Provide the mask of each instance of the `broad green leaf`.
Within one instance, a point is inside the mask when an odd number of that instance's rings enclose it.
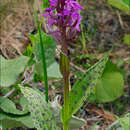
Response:
[[[25,126],[29,128],[34,128],[34,126],[30,116],[30,114],[28,114],[20,116],[15,115],[6,113],[0,112],[0,121],[4,127],[5,125],[6,128],[10,128],[19,127]]]
[[[42,40],[44,44],[44,45],[48,46],[52,44],[52,42],[55,42],[52,36],[47,34],[41,30]],[[39,34],[39,32],[38,32],[34,35],[35,34],[30,34],[30,39],[33,44],[37,44],[40,43]]]
[[[56,63],[55,58],[55,56],[56,42],[52,37],[52,36],[45,34],[42,30],[41,32],[42,38],[45,49],[45,54],[47,66],[48,77],[49,79],[62,78],[59,68],[59,65]],[[42,59],[41,54],[39,40],[39,33],[35,34],[37,35],[30,35],[31,40],[34,46],[34,53],[36,57],[37,63],[35,64],[35,68],[36,74],[40,75],[40,77],[43,77],[43,68],[41,60]]]
[[[70,90],[69,100],[70,98],[69,107],[69,113],[70,117],[68,119],[83,105],[83,101],[88,97],[88,93],[89,94],[91,89],[93,89],[93,88],[96,84],[98,80],[99,79],[100,79],[104,70],[106,63],[108,59],[108,55],[105,56],[97,63],[88,70],[85,74],[85,75],[82,76],[74,85],[71,91]]]
[[[119,9],[128,13],[130,13],[130,4],[129,0],[108,0],[108,4],[109,4]]]
[[[48,35],[42,31],[41,30],[42,40],[42,41],[44,45],[45,50],[45,54],[46,58],[47,66],[51,65],[55,60],[55,56],[56,42],[53,38],[52,36]],[[41,53],[40,49],[41,51],[40,44],[39,33],[35,34],[37,35],[32,35],[31,33],[30,37],[32,44],[33,42],[34,49],[34,53],[36,57],[37,62],[38,61],[41,61],[42,57],[41,58]]]
[[[45,47],[45,53],[47,66],[51,65],[55,60],[55,55],[56,43],[53,39],[51,42],[51,44],[43,46]],[[37,62],[38,61],[41,61],[42,56],[41,58],[40,44],[38,43],[39,44],[35,44],[34,47],[34,53],[36,57]]]
[[[58,63],[56,62],[55,62],[52,64],[47,68],[48,78],[48,79],[52,80],[50,79],[58,79],[62,78],[62,76],[60,72]],[[41,62],[37,63],[36,62],[35,69],[36,74],[40,75],[40,77],[44,77],[41,75],[43,75],[43,71],[42,64]]]
[[[47,69],[48,75],[48,77],[52,79],[53,78],[58,78],[58,79],[62,78],[62,76],[59,69],[59,64],[56,62],[54,62],[54,63],[50,65]]]
[[[4,112],[18,115],[22,115],[28,113],[28,110],[26,109],[21,111],[17,109],[15,103],[9,99],[7,98],[0,97],[0,107]]]
[[[15,59],[10,60],[6,60],[5,58],[0,55],[0,86],[3,87],[8,87],[16,83],[17,80],[19,75],[24,71],[24,69],[28,62],[29,58],[24,56],[21,56]]]
[[[124,43],[125,43],[129,45],[130,45],[130,34],[126,34],[124,37]]]
[[[27,98],[28,102],[28,108],[31,113],[31,117],[34,123],[35,128],[37,128],[39,130],[44,130],[42,129],[49,130],[57,130],[59,129],[56,124],[55,118],[53,112],[49,103],[47,104],[43,95],[42,95],[35,90],[31,88],[24,87],[19,85],[20,88],[25,97]]]
[[[123,94],[124,84],[124,82],[122,74],[121,74],[119,69],[115,66],[117,65],[112,64],[109,60],[106,65],[106,67],[102,76],[101,79],[100,78],[96,86],[94,91],[96,98],[97,101],[100,102],[109,102],[114,100]]]

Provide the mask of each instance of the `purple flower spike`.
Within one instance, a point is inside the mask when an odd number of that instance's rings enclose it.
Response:
[[[43,14],[47,21],[47,25],[49,32],[47,33],[52,34],[52,35],[57,41],[62,41],[63,37],[63,33],[64,31],[64,36],[66,39],[67,41],[68,37],[66,36],[73,34],[71,33],[80,32],[80,22],[82,18],[81,17],[79,13],[79,11],[83,9],[81,5],[75,0],[49,0],[50,4],[50,8],[48,8],[43,11],[47,12]],[[56,32],[56,34],[53,33]],[[69,38],[70,40],[70,37]],[[60,39],[61,37],[61,40]]]

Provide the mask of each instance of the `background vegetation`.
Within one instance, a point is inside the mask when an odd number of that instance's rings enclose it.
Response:
[[[82,78],[83,75],[86,75],[86,71],[107,53],[109,53],[109,58],[103,71],[103,74],[96,84],[94,89],[87,91],[88,93],[87,100],[84,100],[83,104],[75,115],[86,120],[84,128],[86,130],[106,129],[111,130],[122,127],[126,130],[130,129],[128,121],[129,115],[129,102],[130,71],[130,22],[129,24],[130,16],[130,5],[129,0],[81,0],[80,3],[84,9],[81,13],[82,17],[81,30],[79,37],[70,41],[69,48],[69,55],[71,72],[70,83],[75,86],[76,82],[79,88],[90,81],[87,77]],[[33,93],[34,95],[39,96],[34,89],[38,88],[41,92],[45,92],[43,71],[42,67],[39,40],[39,35],[36,22],[35,21],[34,10],[37,10],[40,19],[42,19],[41,15],[43,11],[44,6],[40,0],[0,0],[0,69],[0,121],[0,126],[4,129],[8,128],[17,129],[25,129],[34,127],[30,117],[30,110],[27,109],[27,102],[26,95]],[[49,36],[42,31],[42,38],[45,45],[45,51],[49,83],[49,100],[53,102],[58,102],[61,106],[63,103],[63,85],[62,76],[59,69],[59,56],[60,46]],[[41,99],[31,102],[35,108],[34,102],[40,103],[44,106],[47,104]],[[24,89],[17,84],[21,84],[27,87],[29,92],[24,95]],[[53,113],[49,105],[47,112],[45,109],[42,114],[47,113]],[[35,111],[31,110],[33,114],[38,110],[36,108]],[[58,109],[56,109],[57,116],[59,114]],[[92,74],[88,72],[91,78]],[[78,84],[79,80],[83,81]],[[58,100],[54,100],[56,96]],[[30,103],[30,109],[32,106],[30,101]],[[76,98],[72,96],[74,100]],[[59,122],[60,126],[61,122]]]

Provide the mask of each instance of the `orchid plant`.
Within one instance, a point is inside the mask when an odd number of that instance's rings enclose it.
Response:
[[[70,87],[69,80],[69,75],[70,71],[69,67],[68,50],[68,41],[72,39],[77,36],[78,32],[80,32],[80,27],[79,27],[81,19],[81,17],[79,13],[79,11],[83,9],[81,5],[77,2],[74,0],[49,0],[51,6],[43,11],[47,12],[42,15],[46,18],[46,24],[48,32],[48,34],[51,34],[54,38],[61,46],[62,50],[60,60],[60,69],[63,76],[64,82],[64,97],[63,122],[63,128],[64,130],[68,130],[68,121],[69,113],[69,85]]]

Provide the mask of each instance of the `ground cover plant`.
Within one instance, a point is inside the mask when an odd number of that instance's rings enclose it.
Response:
[[[70,130],[81,129],[83,128],[87,130],[92,129],[98,129],[98,124],[101,124],[100,117],[88,128],[87,120],[82,116],[85,113],[87,119],[89,118],[90,114],[86,115],[90,107],[91,112],[97,113],[102,117],[113,122],[104,128],[109,130],[121,128],[125,130],[129,130],[129,112],[125,111],[122,106],[123,104],[127,104],[127,99],[129,96],[125,89],[128,91],[130,89],[124,87],[126,83],[126,72],[121,67],[124,63],[120,58],[117,64],[114,64],[110,59],[114,49],[114,47],[107,49],[107,51],[97,58],[101,51],[102,51],[105,39],[102,39],[101,44],[97,49],[96,58],[90,53],[89,48],[94,39],[98,41],[96,34],[97,34],[96,30],[97,26],[93,24],[94,20],[87,18],[87,30],[86,28],[85,17],[83,14],[85,11],[84,1],[79,2],[74,0],[44,0],[37,4],[40,4],[40,8],[35,8],[32,13],[35,25],[35,29],[28,35],[27,39],[30,44],[25,46],[26,48],[22,54],[16,58],[10,59],[7,58],[3,49],[1,50],[0,61],[0,127],[3,129],[13,128],[20,129],[26,129],[31,128],[39,130]],[[128,13],[128,2],[124,0],[118,2],[109,0],[108,3]],[[127,112],[121,117],[116,113],[112,115],[103,110],[103,107],[110,109],[113,102],[119,109],[119,113]],[[123,36],[124,44],[129,47],[129,32]],[[125,99],[121,104],[120,100],[120,96]],[[36,4],[35,1],[27,1]],[[58,89],[60,89],[60,93],[56,93]],[[94,107],[90,105],[87,104],[95,104]],[[1,39],[3,39],[4,35],[1,35]],[[129,65],[129,62],[124,64]],[[5,10],[5,4],[3,2]]]

